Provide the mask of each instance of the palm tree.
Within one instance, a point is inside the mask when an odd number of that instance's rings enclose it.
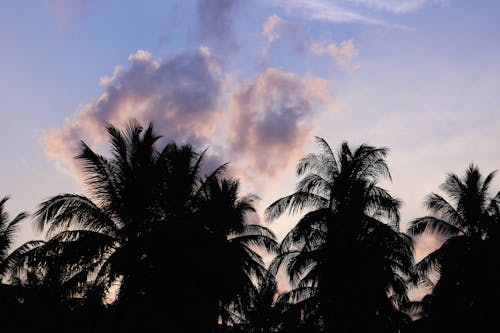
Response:
[[[278,302],[277,301],[278,290],[276,278],[271,274],[267,273],[265,277],[261,280],[248,305],[236,316],[237,322],[237,332],[254,333],[265,333],[278,332],[282,328],[283,310],[283,304]]]
[[[13,273],[12,269],[20,256],[30,248],[29,246],[22,246],[10,252],[15,236],[20,224],[29,214],[23,212],[18,214],[11,220],[5,208],[5,204],[10,197],[3,197],[0,201],[0,311],[5,318],[9,320],[4,320],[2,326],[4,330],[10,331],[21,330],[19,323],[23,320],[21,315],[24,309],[20,301],[25,294],[25,290],[14,284],[6,284],[11,278]]]
[[[49,283],[63,292],[62,299],[82,299],[102,306],[103,301],[111,297],[116,299],[115,312],[122,318],[121,329],[125,330],[153,328],[156,322],[168,315],[170,328],[181,330],[208,331],[228,307],[243,301],[253,279],[263,275],[263,259],[254,251],[254,247],[276,248],[274,236],[267,228],[245,224],[245,214],[253,210],[253,196],[238,198],[239,182],[221,179],[219,175],[225,168],[224,164],[208,176],[199,176],[204,154],[196,154],[190,145],[178,146],[174,143],[167,144],[162,150],[156,150],[155,144],[159,138],[151,125],[145,130],[133,120],[124,133],[111,126],[107,127],[112,149],[110,159],[96,153],[84,143],[78,159],[84,164],[88,196],[73,194],[60,194],[42,203],[35,214],[37,226],[47,232],[48,240],[39,246],[33,248],[23,257],[27,275],[36,275],[43,284]],[[214,286],[207,285],[207,281],[215,282]]]
[[[462,178],[452,173],[448,175],[445,182],[441,185],[441,189],[445,192],[452,202],[447,201],[443,196],[432,192],[425,200],[425,205],[431,214],[411,221],[408,234],[414,237],[420,236],[425,232],[433,233],[443,240],[445,244],[453,239],[457,243],[459,239],[480,240],[490,238],[492,229],[496,224],[499,213],[500,191],[490,200],[489,195],[489,188],[496,172],[491,172],[484,179],[476,166],[471,164]],[[427,256],[419,264],[420,269],[423,274],[427,274],[431,269],[436,268],[449,246],[445,245]]]
[[[417,266],[421,276],[422,282],[433,287],[430,306],[428,307],[429,315],[436,325],[445,325],[448,330],[452,322],[456,330],[477,327],[478,322],[485,322],[485,316],[493,313],[493,309],[498,309],[497,300],[493,301],[492,296],[500,293],[497,281],[492,277],[499,268],[496,264],[499,251],[496,240],[499,234],[500,206],[500,191],[492,197],[489,196],[489,189],[496,172],[491,172],[484,179],[477,166],[471,164],[462,178],[455,174],[450,173],[441,187],[450,200],[433,192],[424,200],[430,215],[412,220],[408,233],[415,237],[427,232],[436,234],[443,242],[440,248],[431,253],[419,262]],[[439,275],[438,283],[434,286],[429,278],[430,273]]]
[[[244,312],[253,301],[252,296],[256,295],[257,283],[266,279],[266,271],[263,259],[255,250],[266,251],[270,253],[277,253],[278,247],[274,234],[266,227],[259,225],[246,223],[246,217],[248,213],[256,213],[252,203],[258,198],[254,195],[239,197],[239,181],[217,177],[208,177],[201,188],[198,216],[204,230],[201,243],[205,245],[204,261],[206,274],[204,278],[207,290],[211,290],[211,298],[218,306],[218,316],[224,326],[230,321],[234,322],[233,313]]]
[[[11,247],[14,240],[15,234],[18,228],[21,221],[25,219],[29,215],[25,212],[20,213],[10,221],[9,216],[5,209],[4,205],[9,199],[8,195],[7,197],[3,197],[0,201],[0,277],[5,277],[5,275],[8,271],[12,257],[9,258],[9,251]]]
[[[341,331],[360,331],[370,324],[372,328],[381,324],[383,315],[391,315],[398,303],[407,300],[405,275],[409,274],[412,261],[412,250],[411,241],[399,232],[399,202],[376,183],[381,176],[391,178],[385,160],[388,149],[362,145],[353,150],[344,142],[338,152],[334,152],[324,139],[316,138],[322,151],[318,154],[310,154],[300,160],[297,166],[297,175],[302,178],[298,183],[296,192],[278,200],[269,206],[266,211],[267,218],[272,220],[280,216],[286,211],[293,213],[309,210],[281,242],[281,250],[272,267],[276,271],[285,265],[293,289],[288,296],[291,302],[306,307],[300,312],[316,310],[315,320],[327,331],[334,329]],[[388,219],[389,225],[382,222],[383,218]]]

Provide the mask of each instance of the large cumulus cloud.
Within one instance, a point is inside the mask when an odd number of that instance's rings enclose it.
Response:
[[[252,178],[252,174],[258,178],[266,178],[274,176],[276,172],[291,162],[295,163],[297,158],[303,153],[303,147],[310,137],[315,124],[314,120],[317,110],[330,102],[326,80],[312,76],[302,76],[277,69],[271,68],[264,71],[256,78],[236,88],[232,96],[230,109],[231,113],[229,140],[231,156],[240,156],[245,163],[245,173]]]
[[[74,117],[66,119],[62,127],[45,132],[42,137],[46,155],[68,166],[78,179],[82,179],[77,162],[74,158],[79,152],[79,141],[83,139],[94,148],[107,147],[104,143],[107,139],[104,123],[110,123],[121,128],[133,117],[143,124],[153,122],[157,133],[163,135],[163,141],[175,140],[180,143],[190,143],[199,151],[209,147],[206,172],[227,161],[231,162],[231,175],[240,177],[251,191],[261,193],[266,190],[264,185],[282,168],[293,165],[304,152],[304,145],[312,139],[317,111],[331,102],[326,80],[310,75],[303,76],[273,68],[268,68],[249,81],[240,83],[231,76],[222,73],[217,60],[207,48],[202,48],[173,56],[163,60],[154,59],[147,51],[139,51],[129,57],[130,63],[128,67],[117,67],[112,76],[101,78],[102,94],[82,107]]]
[[[162,134],[167,140],[187,141],[199,147],[204,145],[206,138],[213,134],[216,120],[221,110],[219,102],[222,86],[222,80],[217,61],[205,47],[196,50],[182,53],[163,60],[156,60],[147,51],[139,51],[129,57],[130,64],[127,68],[117,67],[112,76],[100,79],[104,91],[99,97],[83,106],[73,118],[65,120],[63,127],[45,132],[41,138],[47,155],[65,163],[74,171],[78,171],[74,158],[78,151],[78,140],[85,139],[95,146],[102,143],[106,138],[104,123],[111,123],[116,126],[122,126],[131,118],[135,118],[144,124],[153,122],[158,133]]]

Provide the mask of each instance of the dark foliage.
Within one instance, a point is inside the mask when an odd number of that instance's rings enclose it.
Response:
[[[97,153],[82,141],[78,159],[86,176],[85,194],[58,194],[41,203],[33,216],[33,223],[43,235],[43,240],[30,241],[15,249],[11,249],[18,226],[28,215],[24,212],[10,220],[4,207],[7,197],[0,200],[0,309],[3,316],[2,329],[7,332],[177,332],[294,333],[351,332],[486,332],[493,325],[500,310],[500,260],[500,192],[491,198],[488,191],[495,173],[483,178],[477,167],[471,165],[463,178],[451,173],[441,187],[449,199],[434,193],[425,200],[431,215],[412,221],[407,235],[399,231],[399,201],[377,184],[382,179],[391,177],[385,160],[388,150],[363,144],[353,149],[345,142],[335,151],[319,137],[320,153],[306,155],[297,165],[298,184],[295,193],[277,200],[266,209],[267,220],[273,220],[288,212],[299,219],[279,245],[271,230],[261,225],[248,224],[248,215],[255,213],[255,195],[241,196],[239,181],[225,176],[226,165],[220,166],[207,175],[201,174],[205,153],[196,153],[190,145],[178,145],[173,142],[159,147],[161,141],[151,125],[146,128],[132,120],[124,131],[108,125],[110,152],[105,156]],[[443,239],[443,246],[414,265],[412,236],[419,236],[431,231]],[[408,299],[408,288],[416,283],[432,287],[432,293],[419,301]],[[279,290],[282,276],[288,277],[289,289]],[[434,286],[432,275],[440,277]]]

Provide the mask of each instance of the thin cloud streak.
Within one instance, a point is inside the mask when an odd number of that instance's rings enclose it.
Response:
[[[274,2],[279,6],[284,8],[287,12],[294,13],[308,19],[339,23],[363,23],[382,26],[393,26],[384,20],[369,17],[358,13],[352,10],[333,4],[330,2],[319,0],[295,0],[285,1],[279,0]]]
[[[407,26],[394,23],[362,13],[371,11],[391,13],[392,14],[406,14],[418,11],[428,4],[441,4],[448,3],[444,0],[356,0],[336,1],[314,0],[276,0],[274,3],[278,6],[284,8],[287,13],[294,14],[310,20],[316,20],[335,23],[360,23],[385,27],[395,29],[408,29]]]
[[[421,9],[425,6],[429,4],[443,4],[447,2],[444,0],[347,0],[350,2],[357,5],[361,5],[366,7],[372,9],[389,12],[397,14],[405,14],[415,12]]]

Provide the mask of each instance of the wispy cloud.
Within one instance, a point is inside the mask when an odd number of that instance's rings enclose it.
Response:
[[[311,50],[314,54],[321,55],[326,55],[330,57],[333,61],[335,65],[348,71],[353,71],[358,69],[359,65],[353,63],[353,58],[355,58],[359,53],[352,40],[347,40],[340,43],[340,44],[331,43],[311,42]]]
[[[272,47],[275,44],[284,37],[293,38],[296,42],[300,40],[299,44],[303,44],[304,36],[300,31],[299,27],[280,17],[274,14],[267,18],[264,22],[262,26],[262,35],[266,38],[266,42],[265,46],[261,50],[261,57],[265,58]]]
[[[235,0],[219,0],[215,1],[207,0],[197,0],[197,16],[196,37],[201,41],[205,43],[210,42],[212,47],[216,46],[224,51],[229,51],[236,48],[237,44],[233,30],[233,17],[235,9],[242,3]]]
[[[376,17],[376,12],[384,12],[396,14],[404,14],[417,11],[429,4],[446,3],[446,0],[341,0],[337,1],[317,0],[276,0],[274,3],[278,6],[284,8],[286,12],[303,17],[308,19],[339,23],[361,23],[396,28],[403,28],[403,26],[389,22],[383,19]]]
[[[388,25],[388,23],[383,20],[366,16],[344,6],[332,2],[321,0],[293,0],[285,1],[279,0],[275,2],[278,6],[283,7],[286,11],[309,19],[342,23],[355,22],[372,24],[377,25]]]
[[[368,8],[373,9],[390,12],[398,14],[404,14],[413,12],[417,11],[421,9],[426,5],[433,4],[443,4],[448,2],[445,0],[347,0],[348,2],[359,5],[364,6]]]
[[[51,11],[54,15],[58,24],[62,28],[66,28],[72,24],[87,13],[89,5],[92,0],[51,0],[48,4]]]

